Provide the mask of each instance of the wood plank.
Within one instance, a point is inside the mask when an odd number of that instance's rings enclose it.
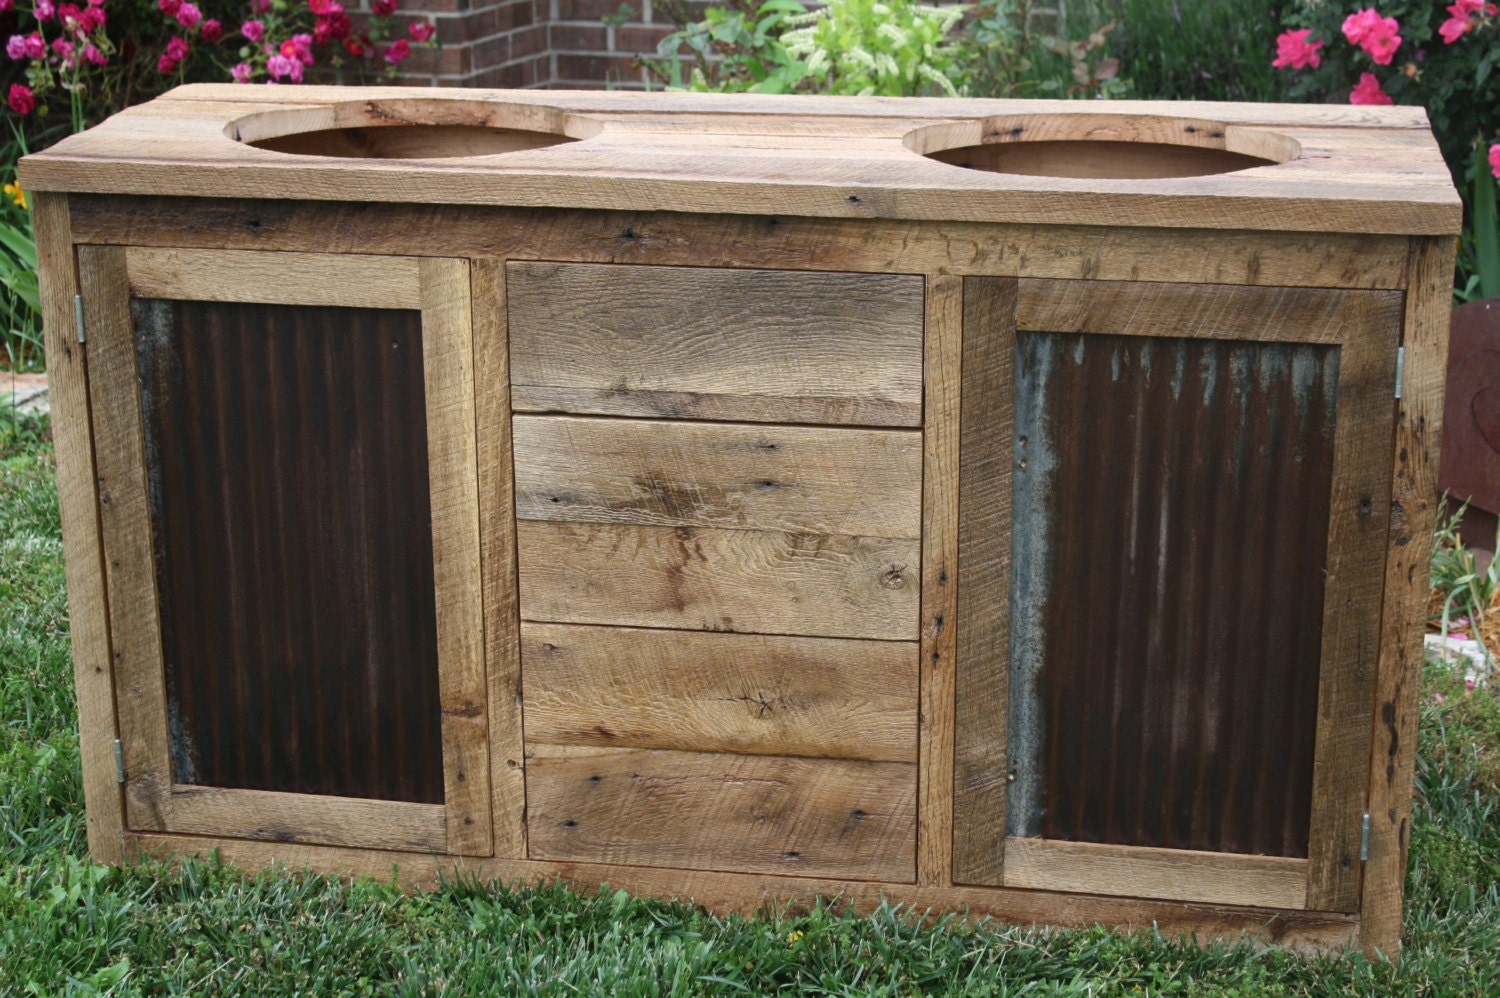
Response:
[[[487,737],[487,699],[475,408],[473,341],[469,263],[462,260],[422,259],[420,265],[424,377],[432,522],[432,541],[443,746],[444,796],[448,852],[470,855],[488,855],[492,851],[490,782]]]
[[[915,643],[690,632],[529,623],[521,626],[527,742],[906,762],[916,763],[918,649]]]
[[[198,250],[133,247],[127,250],[131,294],[137,297],[304,305],[415,309],[421,306],[417,258],[396,256],[382,257],[333,254]]]
[[[1402,397],[1397,404],[1393,447],[1390,527],[1385,558],[1385,597],[1381,623],[1379,660],[1374,693],[1375,714],[1369,768],[1370,839],[1361,892],[1359,946],[1369,956],[1379,953],[1394,960],[1400,944],[1409,839],[1425,623],[1429,584],[1429,539],[1432,534],[1444,399],[1454,243],[1447,239],[1412,240],[1411,270],[1404,328],[1406,354]]]
[[[528,838],[532,858],[694,869],[716,869],[910,882],[914,871],[916,772],[908,764],[624,749],[528,747]]]
[[[170,790],[171,823],[175,832],[208,834],[274,842],[340,845],[418,852],[444,852],[450,840],[445,829],[445,807],[441,805],[331,797],[252,790],[175,785]]]
[[[914,539],[921,535],[922,435],[914,431],[782,426],[740,426],[674,422],[517,415],[513,425],[517,515],[520,519],[779,530]]]
[[[883,903],[902,902],[910,914],[955,911],[970,920],[993,919],[1025,927],[1043,923],[1079,927],[1098,924],[1124,931],[1147,931],[1183,941],[1217,940],[1277,946],[1309,953],[1335,952],[1349,945],[1360,925],[1357,919],[1344,915],[983,887],[929,887],[875,882],[668,869],[606,864],[480,860],[284,843],[146,835],[135,840],[146,854],[165,860],[188,854],[218,853],[225,861],[247,869],[275,866],[312,869],[350,877],[391,878],[393,866],[400,883],[408,889],[435,888],[458,873],[484,880],[548,885],[559,878],[584,893],[624,889],[638,895],[683,899],[718,914],[750,916],[791,907],[794,912],[834,897],[840,910],[865,915]]]
[[[464,255],[609,263],[889,272],[908,271],[1045,278],[1353,288],[1399,288],[1405,285],[1406,238],[1394,236],[947,222],[933,223],[884,219],[822,219],[401,204],[343,204],[302,201],[246,201],[75,194],[69,201],[75,239],[80,242],[293,251],[360,252],[428,256]],[[654,401],[658,409],[622,415],[688,415],[706,400],[680,395]],[[535,396],[526,409],[563,408]],[[602,406],[610,397],[605,390],[594,403]]]
[[[113,745],[117,736],[113,670],[111,665],[102,544],[94,467],[94,445],[90,415],[87,357],[74,332],[74,296],[80,291],[70,233],[66,195],[34,194],[32,217],[37,247],[53,443],[57,470],[74,680],[79,716],[79,733],[88,842],[91,858],[102,865],[122,862],[124,817],[121,789],[116,780]]]
[[[144,455],[140,398],[125,252],[121,248],[84,246],[78,249],[80,283],[88,292],[84,299],[89,358],[89,385],[95,430],[95,457],[113,662],[117,688],[117,707],[125,773],[125,815],[128,828],[168,830],[171,775],[161,637]]]
[[[1358,910],[1362,821],[1366,803],[1373,699],[1380,641],[1386,543],[1391,519],[1392,412],[1397,348],[1401,327],[1400,313],[1369,324],[1341,348],[1324,603],[1306,905],[1310,909],[1350,912]]]
[[[524,750],[521,704],[521,670],[514,516],[504,270],[503,260],[484,258],[471,261],[479,491],[480,539],[489,712],[490,772],[493,800],[494,855],[504,858],[525,858],[525,815]]]
[[[1013,449],[1016,281],[992,278],[965,278],[959,497],[959,551],[955,719],[954,832],[954,882],[998,886],[1004,883],[1004,841],[1008,761],[1011,469]]]
[[[1249,856],[1010,837],[1005,848],[1005,880],[1008,887],[1151,898],[1168,898],[1187,902],[1242,905],[1278,909],[1298,909],[1304,907],[1309,861],[1277,857]]]
[[[921,726],[919,736],[920,787],[918,841],[918,881],[927,886],[952,884],[954,757],[954,707],[958,605],[960,405],[964,310],[963,278],[934,275],[927,279],[925,346],[925,387],[921,639]]]
[[[1403,297],[1400,293],[1284,288],[1257,288],[1171,283],[1035,280],[1019,280],[1016,324],[1019,329],[1063,333],[1082,332],[1116,335],[1303,341],[1321,343],[1342,343],[1371,325],[1386,326],[1400,319]]]
[[[915,276],[511,262],[508,270],[513,385],[624,395],[639,391],[705,396],[713,400],[711,410],[681,414],[722,418],[744,409],[737,418],[778,421],[808,419],[807,408],[815,407],[814,422],[916,425],[920,419],[922,286]],[[785,411],[775,404],[783,398],[795,404]],[[573,404],[586,404],[587,394],[572,397]],[[647,399],[642,414],[657,414]]]
[[[525,620],[773,634],[911,640],[918,637],[919,545],[916,541],[760,531],[518,521],[517,528],[521,617]]]

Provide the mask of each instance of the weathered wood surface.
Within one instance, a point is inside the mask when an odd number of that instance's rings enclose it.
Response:
[[[918,425],[921,401],[922,286],[915,276],[511,262],[507,268],[513,405],[519,409],[784,422]]]
[[[492,850],[486,674],[478,474],[475,429],[475,380],[469,263],[462,260],[425,259],[420,262],[424,376],[431,497],[433,561],[447,837],[446,852],[487,856]]]
[[[915,763],[917,735],[917,648],[915,643],[538,624],[521,626],[527,742],[850,759]]]
[[[1392,443],[1390,528],[1386,548],[1378,672],[1374,681],[1373,735],[1369,763],[1370,844],[1360,894],[1360,947],[1370,956],[1378,952],[1394,959],[1400,944],[1408,852],[1423,649],[1424,622],[1429,591],[1429,561],[1444,401],[1443,396],[1449,327],[1449,295],[1454,249],[1451,239],[1412,240],[1411,275],[1404,329],[1406,360],[1402,398],[1397,402],[1395,431]]]
[[[1270,105],[1220,105],[1119,102],[1110,106],[1112,126],[1101,131],[1097,106],[1068,102],[839,99],[731,95],[591,94],[479,91],[445,94],[428,90],[303,88],[297,95],[209,86],[180,89],[22,161],[21,182],[30,190],[150,194],[170,189],[187,196],[409,201],[414,182],[434,202],[781,215],[1285,230],[1449,234],[1458,231],[1461,208],[1435,144],[1407,109],[1360,108],[1355,111]],[[964,169],[923,157],[913,150],[1007,140],[1018,120],[1055,119],[1077,139],[1117,134],[1142,118],[1177,123],[1176,142],[1263,151],[1276,144],[1261,131],[1290,141],[1299,154],[1288,162],[1219,175],[1163,179],[1038,178]],[[497,156],[435,160],[334,159],[279,153],[234,140],[348,124],[399,106],[396,120],[452,123],[453,114],[582,140]],[[1194,123],[1201,120],[1225,126],[1204,134]]]
[[[1236,287],[1174,283],[1032,280],[1019,280],[1015,325],[1020,329],[1051,332],[1082,332],[1117,335],[1242,339],[1253,329],[1253,339],[1341,343],[1371,328],[1387,328],[1400,321],[1404,297],[1398,292],[1363,292],[1310,289]]]
[[[146,835],[134,840],[146,854],[163,858],[216,851],[227,861],[251,870],[276,864],[298,869],[305,867],[351,877],[390,878],[395,864],[400,883],[410,888],[432,888],[457,871],[483,879],[547,884],[559,878],[584,891],[625,889],[639,895],[687,899],[716,912],[751,916],[792,904],[799,908],[820,899],[836,898],[856,913],[867,913],[883,902],[900,901],[912,912],[957,911],[974,920],[989,917],[1024,927],[1043,923],[1079,927],[1097,924],[1128,930],[1156,931],[1169,938],[1252,942],[1258,946],[1270,944],[1311,952],[1338,950],[1355,940],[1360,921],[1344,915],[1027,890],[974,887],[928,887],[867,881],[774,876],[588,863],[455,859],[392,852],[225,839],[185,839],[175,836]]]
[[[174,784],[168,802],[172,830],[182,833],[232,837],[273,842],[353,846],[427,853],[444,853],[448,842],[443,805],[357,799]],[[475,841],[472,832],[463,832],[456,837],[460,845]]]
[[[88,331],[89,387],[94,425],[95,465],[111,645],[125,776],[125,823],[131,829],[168,830],[171,770],[162,646],[144,450],[140,396],[125,250],[115,247],[80,247],[78,253],[80,282],[84,290],[84,320]]]
[[[745,426],[637,420],[516,416],[513,425],[517,517],[522,519],[647,525],[702,526],[899,538],[921,537],[922,437],[914,431],[784,426]]]
[[[518,596],[517,591],[508,366],[509,353],[506,335],[504,265],[499,259],[484,258],[471,261],[474,374],[480,522],[480,554],[483,585],[485,660],[488,688],[490,762],[495,856],[518,859],[525,857],[525,798]]]
[[[926,885],[952,884],[953,824],[954,705],[957,643],[959,556],[958,491],[962,347],[964,311],[962,278],[938,274],[928,278],[927,293],[925,376],[921,631],[921,725],[919,739],[920,791],[918,821],[918,882]]]
[[[964,306],[958,514],[958,601],[955,691],[955,761],[953,799],[953,879],[956,884],[1003,885],[1008,759],[1010,564],[1011,467],[1014,447],[1015,280],[967,277],[963,289]]]
[[[1303,908],[1308,878],[1308,860],[1238,855],[1023,838],[1006,839],[1004,878],[1007,887],[1152,898],[1165,898],[1179,901],[1279,909]]]
[[[98,863],[119,863],[124,857],[123,830],[125,826],[122,795],[115,773],[114,742],[117,736],[113,667],[111,663],[93,436],[90,420],[88,372],[84,346],[77,343],[74,322],[74,296],[80,288],[70,236],[66,196],[36,194],[33,206],[52,420],[52,433],[63,536],[69,627],[79,719],[79,733],[89,852]]]
[[[1366,807],[1372,732],[1371,712],[1379,655],[1386,544],[1391,518],[1392,405],[1395,392],[1396,352],[1402,321],[1400,312],[1375,318],[1341,348],[1334,459],[1324,591],[1324,612],[1306,904],[1309,909],[1351,912],[1358,909],[1362,820]]]
[[[626,749],[538,747],[528,749],[528,832],[531,858],[696,869],[710,869],[909,882],[914,873],[916,769],[910,764]]]
[[[165,249],[133,247],[127,251],[132,296],[143,298],[184,298],[203,301],[239,301],[282,304],[411,309],[420,308],[418,260],[412,257]]]
[[[1401,288],[1406,280],[1407,239],[1396,236],[1080,226],[754,216],[437,205],[328,203],[303,200],[266,201],[76,195],[68,198],[74,237],[80,243],[432,256],[469,256],[671,266],[722,266],[854,272],[933,272],[1046,279],[1178,282],[1280,287]]]
[[[918,638],[920,543],[910,540],[709,528],[558,523],[522,520],[517,523],[521,617],[525,620],[773,634],[911,640]]]

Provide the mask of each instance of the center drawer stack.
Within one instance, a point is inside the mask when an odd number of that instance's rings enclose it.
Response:
[[[506,273],[511,365],[529,855],[538,859],[901,881],[914,881],[922,469],[923,280],[921,276],[513,262]]]

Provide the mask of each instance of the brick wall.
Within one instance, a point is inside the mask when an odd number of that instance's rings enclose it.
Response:
[[[675,27],[654,13],[651,0],[631,0],[636,12],[618,26],[604,24],[603,17],[617,15],[622,0],[406,0],[401,13],[423,14],[435,22],[442,49],[416,50],[404,66],[399,82],[410,85],[463,86],[494,88],[604,88],[640,89],[645,84],[645,73],[633,66],[638,56],[654,54],[658,42]],[[368,10],[368,0],[359,7]]]

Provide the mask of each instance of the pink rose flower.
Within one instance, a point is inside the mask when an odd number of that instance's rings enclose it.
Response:
[[[252,67],[247,63],[242,62],[231,68],[231,76],[235,83],[249,83],[253,73]]]
[[[344,12],[344,7],[335,0],[309,0],[308,5],[313,14],[324,17],[333,16]]]
[[[158,74],[167,75],[175,71],[177,67],[177,63],[164,54],[158,58],[157,68]]]
[[[302,65],[312,65],[314,61],[311,49],[313,39],[310,34],[302,33],[293,36],[282,43],[279,49],[280,54],[285,57],[298,60]]]
[[[182,4],[182,0],[158,0],[158,6],[161,12],[169,17],[175,17]]]
[[[1358,45],[1369,54],[1377,65],[1389,65],[1402,40],[1399,34],[1399,23],[1393,18],[1380,16],[1374,8],[1367,8],[1350,15],[1344,21],[1342,29],[1347,40],[1352,44]]]
[[[37,0],[32,13],[38,22],[44,22],[50,20],[54,15],[55,11],[55,7],[51,0]]]
[[[1320,39],[1310,44],[1306,37],[1311,33],[1311,29],[1287,30],[1277,38],[1278,56],[1271,65],[1276,68],[1286,68],[1301,69],[1308,66],[1319,68],[1321,61],[1319,50],[1324,42]],[[426,37],[416,39],[422,42]]]
[[[12,11],[14,7],[14,0],[0,0],[0,13],[6,13]]]
[[[288,79],[295,83],[301,83],[304,73],[303,64],[299,59],[279,54],[274,54],[267,60],[267,71],[275,80]]]
[[[51,44],[52,50],[66,62],[70,59],[73,54],[75,46],[73,42],[63,38],[57,38]]]
[[[420,43],[428,41],[435,34],[435,25],[430,21],[423,20],[411,23],[408,27],[408,34],[412,41]],[[1315,50],[1313,54],[1314,60],[1313,65],[1317,66]]]
[[[24,57],[32,59],[43,59],[46,55],[46,43],[39,32],[34,32],[30,35],[25,37],[23,41],[24,49]]]
[[[12,84],[9,89],[7,101],[11,109],[18,114],[23,115],[30,113],[35,107],[35,99],[33,93],[28,86],[21,84]]]
[[[26,37],[18,34],[10,37],[7,42],[6,47],[6,54],[10,59],[19,61],[28,58],[26,51]]]
[[[407,39],[396,39],[387,49],[385,53],[385,60],[392,65],[397,65],[408,57],[410,53],[410,47]]]
[[[1500,179],[1500,143],[1496,143],[1490,147],[1488,159],[1493,173],[1497,179]]]
[[[166,48],[166,56],[176,62],[181,62],[189,53],[189,46],[186,40],[180,37],[173,37],[168,42]]]
[[[90,33],[104,26],[106,22],[106,14],[102,7],[94,6],[88,6],[81,11],[79,16],[80,26],[83,32]]]
[[[84,60],[96,66],[103,67],[108,64],[108,59],[96,45],[91,43],[86,45],[83,51],[82,56]]]
[[[1382,90],[1379,81],[1374,74],[1366,72],[1361,74],[1360,80],[1350,93],[1350,103],[1358,105],[1390,105],[1394,103],[1391,97]]]
[[[243,23],[240,28],[240,32],[249,42],[256,42],[260,41],[264,34],[264,26],[262,22],[258,20],[250,20]]]
[[[373,0],[372,7],[373,13],[378,16],[391,16],[395,12],[397,4],[397,0]]]
[[[200,35],[205,41],[212,42],[217,42],[222,36],[223,31],[221,22],[216,19],[208,19],[203,22],[200,31]]]
[[[191,30],[197,26],[202,20],[202,13],[196,5],[190,2],[182,2],[175,15],[179,24],[186,29]]]
[[[343,44],[346,51],[350,55],[354,57],[361,57],[367,54],[367,48],[365,42],[359,38],[351,37],[344,40]]]

